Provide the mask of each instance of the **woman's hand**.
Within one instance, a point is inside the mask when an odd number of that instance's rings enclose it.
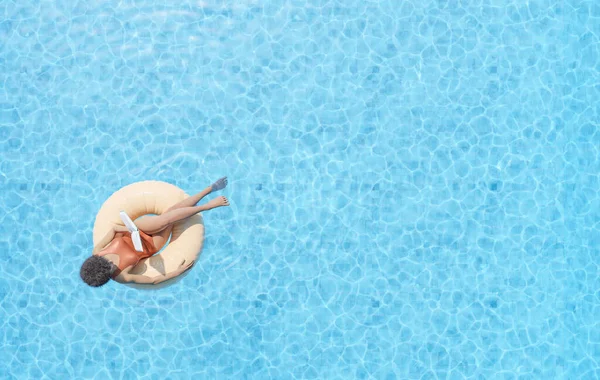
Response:
[[[117,224],[113,226],[113,230],[117,233],[129,232],[129,229],[125,226],[121,224]]]

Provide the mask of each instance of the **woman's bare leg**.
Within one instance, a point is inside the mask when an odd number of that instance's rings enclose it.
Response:
[[[173,222],[165,225],[167,218],[159,219],[155,216],[146,215],[135,221],[135,222],[139,229],[151,235],[152,235],[154,245],[158,251],[166,244],[171,234]],[[214,183],[195,195],[187,198],[171,207],[160,216],[165,215],[173,210],[194,207],[199,201],[212,192],[220,190],[227,186],[227,177],[222,177]],[[161,228],[155,232],[148,232],[158,228]],[[196,212],[190,215],[190,216],[195,214]]]
[[[229,206],[229,203],[226,197],[220,196],[201,206],[183,207],[168,211],[160,215],[152,216],[147,216],[136,221],[136,224],[139,229],[148,234],[153,235],[158,233],[169,227],[176,222],[187,218],[200,212],[206,211],[223,206]]]
[[[154,245],[157,251],[160,251],[164,246],[167,242],[171,234],[173,225],[169,225],[164,229],[155,234],[151,235],[153,240]]]
[[[214,191],[222,190],[228,184],[227,177],[223,177],[214,183],[195,195],[189,197],[167,209],[166,213],[173,210],[186,207],[193,207],[202,199],[207,195]]]

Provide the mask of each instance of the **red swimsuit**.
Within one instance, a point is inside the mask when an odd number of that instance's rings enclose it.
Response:
[[[143,252],[135,251],[130,232],[120,233],[114,238],[106,247],[99,252],[98,256],[104,256],[108,254],[115,254],[119,255],[119,261],[118,270],[114,272],[113,277],[116,277],[121,271],[130,266],[135,265],[141,260],[152,256],[158,251],[155,247],[151,236],[139,230],[142,242]]]

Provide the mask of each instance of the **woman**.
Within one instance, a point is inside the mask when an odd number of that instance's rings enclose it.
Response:
[[[146,284],[156,284],[176,277],[192,267],[194,262],[186,263],[182,262],[178,270],[171,273],[151,278],[143,275],[130,273],[131,269],[137,265],[140,260],[147,258],[160,251],[169,238],[174,223],[201,212],[224,206],[230,206],[228,201],[223,195],[201,206],[195,205],[208,194],[225,188],[227,184],[227,178],[223,177],[201,192],[182,201],[173,206],[161,215],[143,217],[135,222],[139,230],[143,248],[143,252],[136,251],[130,233],[126,227],[117,225],[100,241],[93,251],[93,255],[82,264],[80,275],[84,282],[93,287],[98,287],[107,283],[111,278],[120,283],[127,283],[132,282]]]

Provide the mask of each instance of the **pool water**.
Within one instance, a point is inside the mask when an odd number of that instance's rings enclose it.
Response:
[[[4,1],[0,3],[0,368],[3,378],[30,379],[218,379],[397,379],[592,379],[600,377],[599,181],[600,5],[592,0],[302,1],[204,0],[165,5],[153,0],[93,1]],[[183,282],[159,291],[138,291],[113,282],[101,288],[90,288],[79,279],[80,264],[91,254],[93,220],[103,201],[124,185],[147,179],[170,182],[193,194],[225,174],[231,181],[223,193],[232,206],[205,212],[206,242],[200,260]]]

